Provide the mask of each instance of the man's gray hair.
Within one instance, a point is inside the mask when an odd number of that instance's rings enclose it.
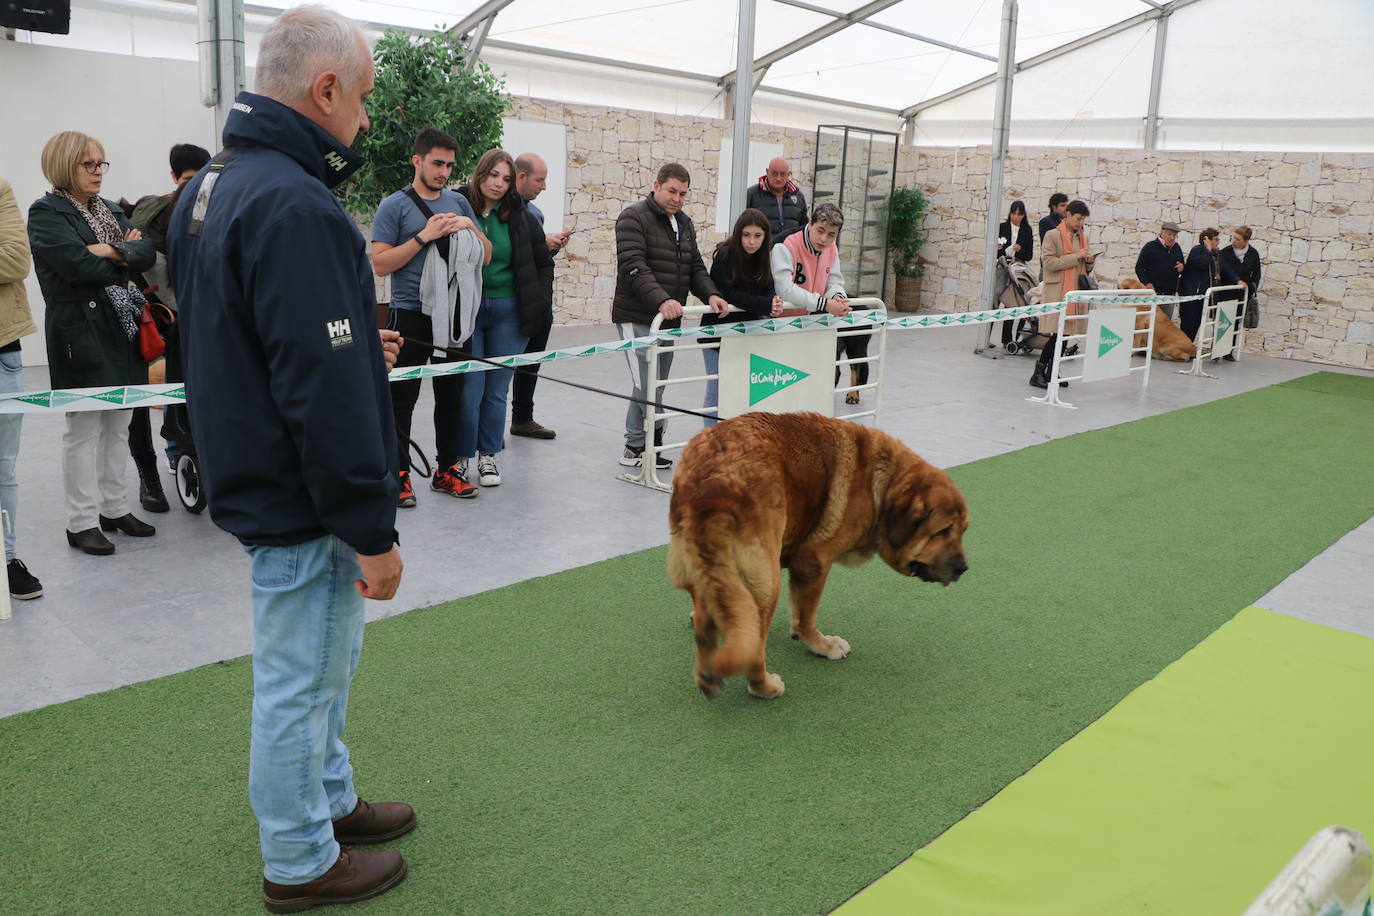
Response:
[[[257,59],[254,92],[289,105],[305,101],[316,76],[329,69],[338,72],[345,91],[362,77],[363,57],[359,46],[366,47],[365,37],[360,27],[353,21],[322,5],[302,5],[284,11],[271,25],[262,39]]]

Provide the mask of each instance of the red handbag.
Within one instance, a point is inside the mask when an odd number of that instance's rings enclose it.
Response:
[[[137,337],[139,352],[144,362],[150,363],[164,356],[166,347],[164,339],[158,329],[149,306],[146,302],[140,316]]]

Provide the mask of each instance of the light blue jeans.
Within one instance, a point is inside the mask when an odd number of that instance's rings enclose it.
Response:
[[[9,514],[10,527],[5,528],[3,538],[6,562],[15,559],[15,537],[13,532],[17,524],[18,485],[15,470],[20,443],[23,414],[2,414],[0,418],[0,507]],[[21,351],[0,353],[0,392],[8,393],[23,391]]]
[[[332,535],[296,545],[245,547],[251,558],[254,626],[252,730],[249,775],[249,798],[259,824],[265,878],[280,884],[302,884],[320,876],[332,866],[340,853],[331,822],[352,812],[357,805],[348,750],[342,741],[350,686],[363,643],[364,601],[353,585],[361,575],[354,550]]]
[[[495,369],[468,374],[464,382],[458,440],[459,459],[475,457],[478,453],[496,455],[502,450],[509,391],[514,369]],[[529,338],[520,335],[518,301],[513,298],[482,298],[478,312],[476,329],[465,347],[475,356],[496,357],[522,354]]]

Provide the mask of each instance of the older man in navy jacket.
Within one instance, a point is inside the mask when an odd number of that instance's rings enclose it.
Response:
[[[1163,222],[1158,239],[1151,240],[1143,247],[1136,262],[1135,271],[1138,280],[1153,289],[1158,295],[1176,296],[1179,288],[1179,279],[1185,267],[1185,260],[1182,249],[1177,242],[1179,227],[1175,222]],[[1172,317],[1174,312],[1172,304],[1160,306]]]
[[[403,565],[396,545],[397,457],[384,350],[396,350],[396,334],[376,331],[373,278],[363,238],[330,190],[364,163],[348,146],[369,121],[363,103],[373,84],[373,60],[357,25],[322,7],[298,7],[282,14],[261,40],[254,93],[240,93],[223,130],[224,151],[185,188],[169,228],[169,261],[179,299],[190,415],[213,520],[240,540],[251,557],[255,644],[249,795],[258,823],[264,862],[263,899],[269,912],[288,912],[375,897],[402,880],[406,864],[394,850],[351,851],[340,844],[373,844],[393,839],[414,828],[415,812],[403,803],[369,805],[355,794],[348,748],[341,741],[350,686],[363,640],[364,598],[391,599],[399,584]]]

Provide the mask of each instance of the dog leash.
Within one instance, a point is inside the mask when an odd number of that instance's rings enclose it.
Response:
[[[649,400],[540,373],[541,379],[657,409],[661,409],[714,421],[719,419],[717,416],[690,409],[655,403]],[[480,362],[501,369],[506,369],[533,374],[539,369],[539,365],[519,366],[509,366],[488,358],[477,356],[461,348],[443,347],[418,338],[408,337],[404,341],[432,350],[439,350],[450,356],[464,360]],[[400,429],[398,423],[397,428],[398,436],[405,441],[407,448],[411,453],[419,456],[425,470],[421,470],[411,463],[410,468],[421,477],[431,477],[433,472],[420,446]]]

